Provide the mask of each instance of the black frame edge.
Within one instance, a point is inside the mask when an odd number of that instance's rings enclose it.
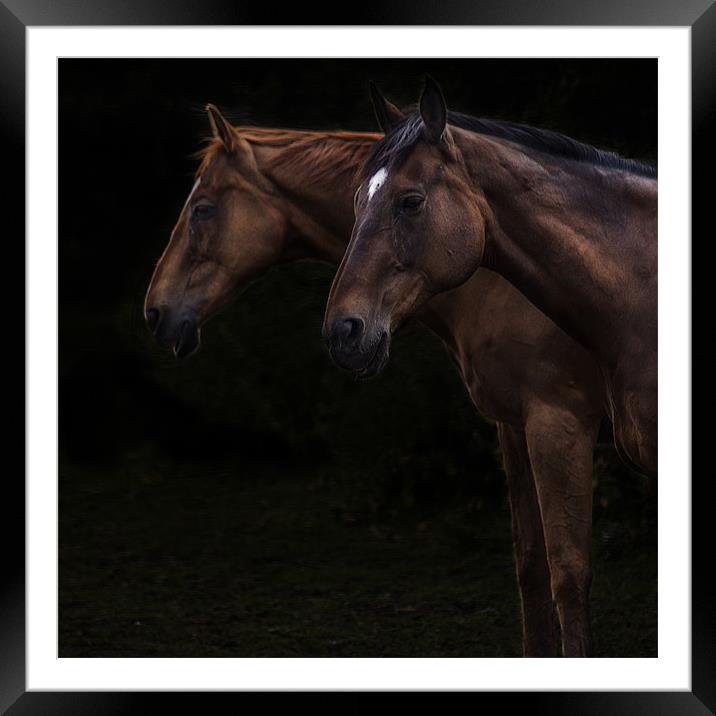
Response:
[[[713,200],[711,187],[713,167],[716,156],[716,139],[713,132],[716,127],[716,4],[714,4],[693,24],[691,35],[692,64],[692,327],[698,325],[705,306],[711,305],[712,297],[702,282],[697,289],[694,280],[697,266],[704,270],[703,265],[693,259],[696,254],[695,236],[700,235],[703,242],[713,230],[713,222],[710,211]],[[702,470],[700,481],[692,477],[692,691],[711,711],[716,711],[716,635],[713,606],[716,599],[716,591],[705,566],[712,561],[713,531],[711,509],[714,502],[713,484]],[[692,444],[708,444],[709,435],[703,421],[696,420],[696,406],[704,402],[704,391],[696,393],[692,408]],[[692,339],[692,359],[709,357],[713,361],[714,351]],[[692,457],[693,475],[697,464]]]
[[[0,100],[2,108],[0,112],[0,137],[2,142],[4,175],[13,179],[5,183],[3,205],[16,210],[4,212],[9,223],[8,235],[16,239],[6,245],[8,252],[6,260],[10,260],[10,245],[18,253],[13,258],[16,266],[24,266],[25,200],[25,25],[0,2]],[[6,533],[4,538],[2,585],[0,592],[0,713],[25,691],[25,509],[24,480],[19,478],[19,469],[11,470],[6,462],[3,496],[5,507],[3,518]],[[24,399],[23,408],[17,419],[13,420],[14,439],[6,441],[8,445],[24,445]],[[24,335],[24,290],[13,283],[14,303],[18,302],[18,290],[22,296],[22,332],[15,335]],[[17,341],[13,347],[22,357],[24,372],[25,358],[25,346]],[[24,449],[20,464],[24,476]],[[14,381],[16,386],[20,388],[20,381]],[[6,284],[8,296],[11,287]]]
[[[449,694],[468,698],[474,706],[512,709],[538,716],[604,716],[708,716],[710,712],[693,694],[686,692],[646,692],[640,693],[602,692],[561,693],[557,692],[481,692],[477,693]],[[232,693],[126,693],[95,692],[91,693],[40,693],[36,692],[23,695],[8,712],[8,716],[62,715],[73,716],[93,716],[100,713],[104,716],[154,714],[160,711],[176,709],[199,713],[234,713],[239,708],[256,704],[256,692]],[[302,702],[318,713],[364,713],[366,708],[375,708],[375,698],[386,698],[384,694],[369,693],[351,694],[350,708],[340,692],[298,693],[267,693],[263,706],[267,703],[284,708],[294,708]],[[443,698],[443,694],[421,693],[412,692],[399,694],[400,702],[409,697],[418,697],[422,706]],[[394,709],[396,701],[392,694],[387,698],[392,700]]]
[[[481,0],[477,3],[466,0],[444,0],[439,3],[405,0],[350,6],[350,15],[339,6],[316,9],[303,4],[287,5],[281,8],[281,22],[276,24],[276,9],[271,6],[226,0],[173,0],[170,4],[140,0],[93,0],[92,4],[71,0],[3,0],[26,25],[223,25],[339,25],[348,23],[354,25],[591,25],[678,25],[691,26],[708,7],[713,0],[632,0],[628,4],[618,0],[603,0],[599,3],[588,0],[541,0],[538,4],[532,0]]]

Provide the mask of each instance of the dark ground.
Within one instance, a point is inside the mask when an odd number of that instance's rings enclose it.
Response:
[[[417,324],[397,336],[386,372],[372,381],[358,382],[332,365],[320,339],[320,322],[333,269],[309,262],[274,269],[203,330],[203,350],[181,364],[152,345],[141,316],[143,292],[189,189],[194,166],[189,157],[208,130],[201,106],[212,100],[237,120],[262,125],[373,130],[365,83],[372,77],[399,105],[415,101],[425,72],[439,79],[452,108],[546,126],[638,158],[656,157],[656,62],[634,60],[306,61],[60,60],[60,656],[519,656],[519,610],[505,489],[492,426],[477,415],[439,341]],[[596,463],[593,618],[597,656],[656,656],[656,505],[643,479],[621,466],[610,447],[600,447]]]

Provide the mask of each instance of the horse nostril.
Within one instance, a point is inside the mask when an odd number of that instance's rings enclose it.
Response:
[[[161,314],[159,309],[155,308],[149,308],[146,312],[146,321],[151,332],[155,334],[160,321]]]
[[[355,342],[359,339],[363,332],[364,323],[362,319],[355,317],[346,317],[337,320],[334,326],[334,336],[342,342],[349,341]]]

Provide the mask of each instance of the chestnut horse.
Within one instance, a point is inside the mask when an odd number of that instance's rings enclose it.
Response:
[[[657,181],[654,167],[593,148],[557,134],[525,126],[478,119],[448,112],[440,87],[428,78],[417,111],[405,117],[374,91],[374,98],[388,134],[373,150],[355,206],[356,218],[352,239],[332,287],[324,325],[334,357],[346,367],[377,369],[386,358],[390,333],[434,295],[463,285],[481,265],[501,274],[567,333],[589,351],[601,370],[616,444],[623,456],[651,475],[657,471]],[[474,304],[463,306],[472,331],[483,298],[476,296]]]
[[[459,289],[435,297],[425,308],[421,319],[441,337],[458,365],[474,403],[483,415],[495,419],[508,485],[523,622],[523,653],[527,656],[556,656],[553,626],[553,602],[557,604],[562,630],[563,654],[570,656],[591,654],[589,606],[593,450],[604,414],[604,396],[598,368],[583,348],[570,339],[498,274],[480,269]],[[355,179],[381,135],[339,132],[307,132],[278,129],[234,128],[210,105],[208,109],[214,138],[203,153],[195,183],[152,278],[145,300],[145,315],[150,328],[159,341],[183,357],[198,346],[200,326],[274,263],[310,258],[339,264],[351,233]],[[474,306],[475,313],[464,310],[466,305]]]

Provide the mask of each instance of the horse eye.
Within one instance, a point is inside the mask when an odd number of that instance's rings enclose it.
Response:
[[[200,203],[195,205],[192,209],[192,218],[201,219],[205,219],[214,214],[215,208],[213,205],[206,203]]]
[[[425,198],[419,194],[412,194],[402,197],[400,204],[401,210],[409,212],[417,211],[423,205]]]

